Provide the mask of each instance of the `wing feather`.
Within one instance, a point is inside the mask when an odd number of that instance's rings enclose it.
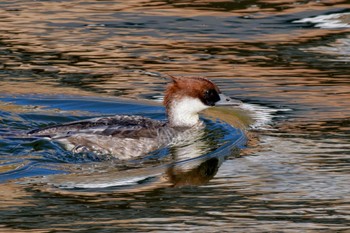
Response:
[[[159,128],[165,125],[165,122],[159,121],[154,120],[140,116],[135,116],[117,115],[110,117],[103,117],[95,118],[67,123],[58,125],[50,126],[43,128],[33,130],[27,133],[34,136],[56,138],[69,137],[69,136],[81,133],[88,134],[94,134],[106,136],[119,137],[131,137],[135,138],[144,137],[153,137],[157,136],[157,132]]]

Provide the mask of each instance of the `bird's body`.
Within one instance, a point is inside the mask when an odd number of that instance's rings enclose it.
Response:
[[[129,159],[141,156],[170,144],[195,138],[199,136],[203,130],[204,126],[199,119],[198,112],[215,105],[237,105],[237,102],[223,95],[215,84],[207,79],[198,77],[184,78],[179,78],[173,77],[173,82],[167,88],[164,100],[168,117],[167,121],[160,121],[140,116],[135,116],[119,115],[107,117],[102,117],[56,125],[30,131],[28,134],[39,137],[45,137],[60,143],[68,150],[75,152],[91,152],[103,155],[111,155],[119,159]]]

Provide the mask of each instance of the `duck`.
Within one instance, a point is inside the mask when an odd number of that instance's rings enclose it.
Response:
[[[138,158],[158,149],[162,148],[170,144],[191,140],[201,137],[205,125],[200,119],[199,112],[211,107],[218,106],[237,106],[241,105],[241,101],[228,97],[221,92],[217,85],[208,79],[203,77],[186,77],[170,76],[171,81],[166,88],[163,103],[165,107],[167,120],[156,120],[138,115],[119,115],[98,117],[89,119],[76,121],[35,129],[28,132],[30,136],[48,139],[59,143],[67,150],[77,153],[93,153],[97,155],[124,160]]]

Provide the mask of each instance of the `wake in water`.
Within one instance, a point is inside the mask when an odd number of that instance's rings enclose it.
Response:
[[[315,26],[316,27],[329,29],[350,28],[350,13],[334,13],[336,14],[322,15],[301,19],[293,21],[293,23],[303,23],[314,24]]]
[[[85,171],[77,173],[76,172],[66,175],[49,176],[43,179],[35,180],[45,183],[51,184],[62,189],[74,191],[105,191],[111,189],[114,191],[120,190],[125,192],[125,189],[136,190],[152,189],[156,187],[167,186],[199,185],[207,182],[214,177],[220,166],[225,161],[226,157],[235,154],[235,156],[239,156],[239,149],[246,144],[246,138],[243,131],[223,123],[224,128],[219,129],[218,125],[206,120],[207,128],[207,134],[203,137],[196,140],[191,140],[186,144],[172,146],[154,152],[142,159],[132,161],[127,164],[127,169],[121,169],[118,165],[111,167],[111,163],[106,164],[100,163],[93,166],[84,164]],[[271,124],[277,112],[284,111],[290,111],[290,109],[274,109],[267,107],[254,104],[243,104],[242,109],[248,112],[255,121],[248,127],[255,130],[266,129],[272,130]],[[225,135],[212,141],[211,136],[223,134]],[[154,159],[158,161],[163,161],[164,164],[155,166]],[[216,144],[215,148],[207,145],[213,145],[212,143]]]
[[[22,163],[11,155],[11,163],[19,164],[18,168],[12,169],[1,175],[8,180],[17,179],[22,177],[44,175],[44,178],[29,178],[24,182],[51,184],[57,187],[69,189],[99,189],[125,187],[134,188],[159,182],[170,185],[198,185],[211,179],[227,156],[238,156],[240,148],[245,146],[247,139],[243,129],[236,128],[221,121],[215,122],[204,119],[206,125],[200,137],[193,137],[180,143],[173,143],[148,154],[144,157],[124,162],[114,159],[104,160],[91,153],[76,153],[65,151],[59,144],[43,139],[30,139],[26,137],[16,137],[11,128],[3,129],[5,138],[11,138],[16,140],[2,140],[13,148],[11,153],[19,156],[26,162]],[[52,124],[50,119],[57,118],[60,122],[71,121],[72,117],[63,109],[67,106],[64,99],[59,99],[62,116],[48,109],[42,109],[33,114],[29,112],[19,117],[9,115],[8,122],[14,121],[18,129],[24,129],[38,124]],[[286,111],[290,109],[274,109],[254,104],[244,104],[240,107],[254,120],[247,128],[256,129],[269,129],[273,119],[279,111]],[[89,104],[93,108],[101,105],[101,100],[91,100]],[[159,119],[158,114],[154,115],[148,112],[147,117]],[[67,103],[78,104],[79,100],[72,101],[67,98]],[[32,99],[35,103],[40,105],[40,100]],[[56,106],[55,99],[52,99],[52,106]],[[123,103],[116,106],[122,110]],[[30,99],[26,99],[26,103],[30,103]],[[110,104],[109,100],[106,104]],[[109,105],[112,107],[117,105]],[[113,108],[108,110],[113,111]]]
[[[253,119],[253,123],[249,125],[249,128],[259,130],[259,129],[268,130],[272,130],[271,124],[273,123],[273,119],[278,116],[277,115],[277,113],[284,112],[292,111],[292,109],[284,108],[279,108],[281,109],[275,108],[271,108],[269,107],[256,104],[245,103],[241,105],[242,109],[248,112],[248,113],[251,117]],[[279,117],[281,115],[279,114],[278,114]]]

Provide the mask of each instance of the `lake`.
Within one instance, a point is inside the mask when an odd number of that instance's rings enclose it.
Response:
[[[6,0],[0,4],[0,232],[276,232],[350,232],[350,6],[347,0],[329,1],[292,1],[276,0],[247,1],[145,0],[118,1]],[[201,116],[206,125],[203,137],[180,147],[166,147],[131,161],[105,160],[90,154],[75,154],[65,150],[55,142],[29,137],[26,132],[39,127],[94,117],[118,114],[134,114],[162,120],[166,118],[161,104],[168,74],[183,76],[204,76],[215,82],[226,95],[241,100],[244,104],[239,108],[220,108],[207,111]]]

